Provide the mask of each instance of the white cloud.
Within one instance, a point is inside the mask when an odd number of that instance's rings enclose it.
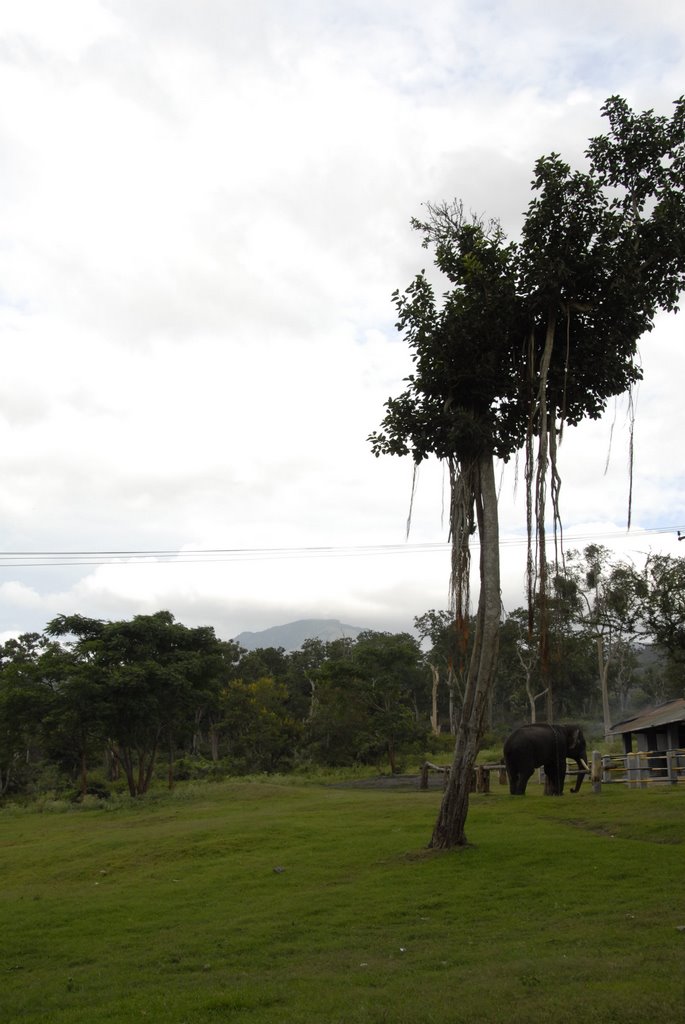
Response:
[[[514,235],[525,207],[533,159],[553,149],[581,161],[587,136],[601,129],[600,104],[613,91],[665,111],[682,87],[684,28],[678,4],[662,3],[658,18],[636,1],[551,8],[538,2],[317,3],[133,2],[48,4],[30,0],[0,10],[0,91],[13,99],[0,108],[0,328],[4,342],[0,400],[0,550],[104,550],[395,544],[403,539],[412,468],[395,459],[374,460],[366,440],[411,367],[406,350],[394,334],[392,296],[429,258],[407,225],[424,200],[462,196],[468,208],[498,217]],[[187,621],[212,621],[225,635],[318,611],[356,623],[407,628],[416,613],[446,604],[448,558],[416,553],[184,565],[2,569],[1,626],[38,628],[60,611],[115,617],[165,606]],[[685,513],[677,447],[683,432],[677,371],[681,320],[664,317],[643,346],[645,376],[637,404],[634,521],[643,527],[679,524]],[[604,476],[610,421],[570,431],[563,447],[563,507],[569,524],[623,524],[627,498],[625,415],[620,408],[608,474]],[[415,503],[412,541],[443,542],[441,469],[425,465]],[[524,519],[508,469],[502,487],[503,531],[520,539]],[[512,546],[505,557],[513,602],[523,576],[521,550]]]

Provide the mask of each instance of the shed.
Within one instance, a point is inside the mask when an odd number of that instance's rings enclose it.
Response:
[[[610,727],[614,735],[622,735],[626,754],[632,752],[633,733],[635,734],[638,752],[675,750],[685,748],[685,699],[679,698],[667,702],[654,708],[645,710],[633,717]]]

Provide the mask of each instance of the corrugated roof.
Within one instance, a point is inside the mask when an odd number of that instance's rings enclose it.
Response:
[[[675,722],[685,721],[685,698],[670,701],[655,708],[646,710],[631,718],[610,727],[612,733],[621,734],[631,732],[641,732],[647,729],[669,724]]]

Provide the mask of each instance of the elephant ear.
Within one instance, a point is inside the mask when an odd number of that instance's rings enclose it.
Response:
[[[568,737],[568,749],[572,750],[576,749],[579,743],[581,732],[580,727],[576,727],[569,730]]]

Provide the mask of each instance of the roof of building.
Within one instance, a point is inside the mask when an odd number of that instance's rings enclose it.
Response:
[[[685,699],[679,698],[665,703],[655,708],[645,710],[633,717],[610,727],[612,733],[621,734],[631,732],[642,732],[648,729],[669,724],[675,722],[685,721]]]

